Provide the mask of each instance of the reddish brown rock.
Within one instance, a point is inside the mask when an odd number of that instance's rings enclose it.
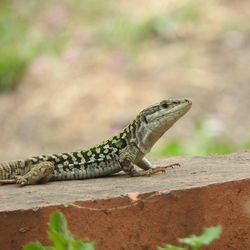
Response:
[[[223,235],[208,249],[213,250],[250,249],[250,152],[245,152],[221,157],[197,157],[169,158],[161,160],[160,164],[178,161],[183,166],[168,170],[167,174],[159,174],[151,177],[131,178],[121,175],[113,177],[79,181],[52,182],[46,185],[30,186],[19,188],[13,185],[0,186],[0,250],[20,250],[25,243],[37,240],[44,244],[51,244],[47,238],[47,225],[51,212],[55,210],[61,210],[67,218],[70,228],[77,238],[86,238],[96,241],[96,249],[130,250],[135,249],[153,249],[166,242],[175,244],[177,238],[193,234],[199,234],[204,226],[223,225]]]

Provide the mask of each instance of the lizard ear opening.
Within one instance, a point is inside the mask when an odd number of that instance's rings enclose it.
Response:
[[[147,125],[148,123],[148,121],[146,116],[144,115],[143,114],[142,119]]]
[[[165,109],[169,107],[168,103],[166,101],[162,101],[160,104],[161,107]]]

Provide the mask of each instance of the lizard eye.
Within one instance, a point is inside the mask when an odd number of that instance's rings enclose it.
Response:
[[[169,106],[166,102],[162,102],[161,105],[162,108],[168,108]]]

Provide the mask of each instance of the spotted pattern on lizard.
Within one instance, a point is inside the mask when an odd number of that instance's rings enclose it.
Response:
[[[116,135],[101,143],[88,149],[81,149],[73,152],[59,153],[35,156],[27,159],[0,163],[0,183],[4,184],[11,183],[16,183],[22,186],[32,184],[44,183],[49,181],[62,180],[72,180],[92,178],[106,176],[114,174],[123,171],[132,177],[150,175],[160,172],[164,172],[167,168],[178,164],[171,164],[167,166],[152,168],[152,164],[145,158],[145,156],[162,135],[181,117],[190,109],[192,103],[190,99],[170,99],[164,100],[141,111],[137,117],[120,132]],[[143,169],[139,172],[136,167]]]

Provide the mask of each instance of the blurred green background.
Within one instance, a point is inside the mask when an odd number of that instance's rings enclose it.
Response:
[[[168,97],[190,97],[193,101],[193,108],[160,141],[152,152],[152,156],[157,157],[167,155],[198,155],[221,154],[250,149],[250,137],[249,133],[250,121],[250,70],[250,17],[249,13],[250,5],[248,1],[205,1],[197,0],[165,1],[85,0],[49,0],[21,0],[17,1],[0,1],[0,159],[7,160],[37,154],[71,150],[89,146],[115,133],[129,122],[143,108]]]

